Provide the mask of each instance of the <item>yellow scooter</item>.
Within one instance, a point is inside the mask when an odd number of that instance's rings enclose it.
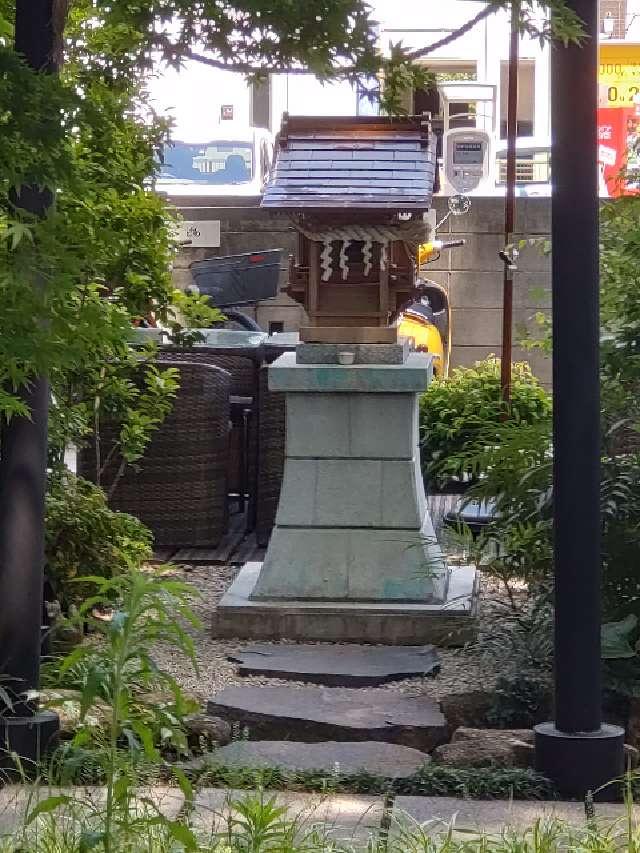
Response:
[[[415,291],[415,300],[405,307],[399,319],[398,327],[400,336],[413,338],[416,351],[434,354],[434,374],[442,378],[448,375],[451,346],[451,315],[448,292],[444,286],[422,276],[422,266],[437,259],[442,249],[464,245],[464,240],[447,241],[433,241],[419,246],[418,265],[418,274]]]
[[[464,245],[465,240],[448,241],[435,240],[419,245],[417,264],[418,272],[414,294],[414,301],[405,306],[398,319],[398,325],[400,336],[412,338],[417,351],[434,354],[434,374],[440,377],[448,376],[451,345],[451,314],[448,291],[445,287],[423,276],[423,267],[439,259],[442,250]],[[451,215],[458,216],[469,211],[471,204],[468,198],[461,196],[454,196],[449,199],[447,214],[436,227],[436,231]]]

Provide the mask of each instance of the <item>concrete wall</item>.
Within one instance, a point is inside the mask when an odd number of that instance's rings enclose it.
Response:
[[[296,234],[289,224],[287,217],[253,206],[231,207],[212,207],[200,206],[180,210],[184,217],[190,220],[221,220],[221,245],[219,249],[183,249],[174,265],[174,280],[177,287],[183,288],[192,282],[188,267],[192,261],[217,256],[279,248],[284,249],[280,280],[281,290],[288,284],[289,255],[295,252]],[[297,331],[305,321],[305,313],[300,305],[281,292],[279,296],[258,305],[256,309],[242,308],[246,313],[254,317],[263,329],[268,330],[270,321],[284,322],[284,331]]]
[[[451,218],[438,234],[443,239],[465,239],[465,246],[444,252],[440,260],[429,266],[429,276],[447,287],[450,295],[453,334],[452,365],[469,365],[490,353],[500,354],[502,319],[502,282],[503,266],[497,254],[504,244],[503,234],[504,204],[503,199],[477,198],[468,214],[459,218]],[[191,280],[188,266],[191,261],[207,257],[274,248],[284,248],[281,287],[286,286],[288,273],[288,255],[295,251],[295,234],[286,216],[254,207],[202,207],[182,209],[187,219],[216,219],[221,221],[221,245],[219,249],[184,249],[177,262],[174,274],[177,287],[185,287]],[[518,327],[530,325],[535,312],[550,308],[550,258],[544,256],[539,248],[528,247],[521,252],[514,284],[514,342],[519,339]],[[519,199],[517,205],[517,230],[519,238],[548,237],[550,232],[550,199]],[[270,321],[283,321],[285,331],[296,330],[306,321],[303,309],[282,292],[277,298],[259,305],[255,311],[256,320],[266,330]],[[514,360],[527,359],[545,384],[550,381],[551,369],[550,361],[537,353],[527,353],[515,346]],[[440,220],[446,209],[446,199],[437,198],[436,205]]]
[[[452,311],[452,366],[467,366],[490,353],[500,354],[502,327],[503,264],[498,255],[504,244],[504,199],[473,198],[471,212],[458,218],[451,217],[439,232],[440,239],[465,239],[465,246],[444,252],[438,262],[429,265],[429,277],[447,287]],[[535,330],[534,316],[536,312],[550,310],[551,258],[537,246],[528,246],[521,251],[514,280],[514,345],[522,338],[520,328]],[[548,238],[550,234],[550,199],[531,198],[517,200],[516,239]],[[528,360],[543,382],[549,383],[551,379],[551,361],[537,352],[527,352],[515,345],[513,360]],[[447,200],[436,198],[438,214],[444,215]]]

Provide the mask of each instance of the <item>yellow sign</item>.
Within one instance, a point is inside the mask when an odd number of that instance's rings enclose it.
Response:
[[[628,108],[640,103],[640,44],[621,43],[617,44],[606,44],[600,44],[599,93],[599,106],[613,108]]]

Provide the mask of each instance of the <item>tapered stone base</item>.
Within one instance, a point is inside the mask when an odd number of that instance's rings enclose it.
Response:
[[[286,354],[270,367],[270,388],[286,392],[286,460],[276,522],[261,574],[250,596],[256,600],[325,600],[329,601],[443,603],[447,597],[448,572],[427,511],[420,465],[418,418],[419,393],[427,387],[431,376],[431,362],[428,356],[411,354],[400,364],[365,364],[346,366],[299,363],[293,354]]]
[[[427,642],[461,642],[468,637],[475,605],[475,570],[459,569],[455,583],[438,544],[426,504],[420,464],[418,416],[420,395],[431,379],[431,357],[411,352],[401,364],[303,364],[290,352],[270,366],[269,388],[286,394],[285,468],[276,522],[263,565],[246,566],[218,609],[214,631],[221,636],[239,636],[248,638],[344,641],[411,645]]]
[[[274,600],[268,601],[254,599],[252,594],[262,567],[262,563],[247,563],[219,604],[213,618],[212,631],[214,637],[275,641],[279,640],[341,642],[398,645],[419,645],[430,643],[441,646],[461,646],[475,637],[478,596],[477,575],[474,567],[450,567],[446,601],[440,604],[411,604],[403,602],[379,602]]]
[[[294,597],[298,600],[415,602],[427,604],[443,604],[447,597],[448,572],[434,534],[430,518],[426,516],[421,530],[384,528],[275,528],[260,576],[252,593],[254,600],[285,600]]]

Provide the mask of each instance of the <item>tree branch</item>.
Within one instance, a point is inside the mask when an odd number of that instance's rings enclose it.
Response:
[[[407,54],[407,58],[411,60],[418,59],[452,43],[467,33],[483,20],[496,12],[502,7],[498,1],[490,4],[483,9],[473,18],[438,41],[431,44],[425,47],[411,52]]]
[[[271,66],[263,66],[242,62],[227,62],[190,51],[184,57],[218,69],[238,72],[247,74],[266,73],[306,74],[312,73],[307,68],[301,67]],[[482,21],[503,7],[499,0],[495,0],[484,8],[473,18],[441,39],[425,47],[406,53],[406,59],[413,60],[426,56],[443,47],[447,46],[466,34]],[[336,77],[353,77],[361,73],[355,66],[334,69],[332,74]]]
[[[301,67],[273,66],[262,66],[244,62],[238,62],[234,61],[230,63],[201,54],[189,50],[185,55],[186,60],[187,58],[218,69],[248,74],[266,73],[307,74],[312,73],[307,68]],[[357,73],[354,67],[343,69],[337,69],[333,72],[336,76],[340,76]]]

